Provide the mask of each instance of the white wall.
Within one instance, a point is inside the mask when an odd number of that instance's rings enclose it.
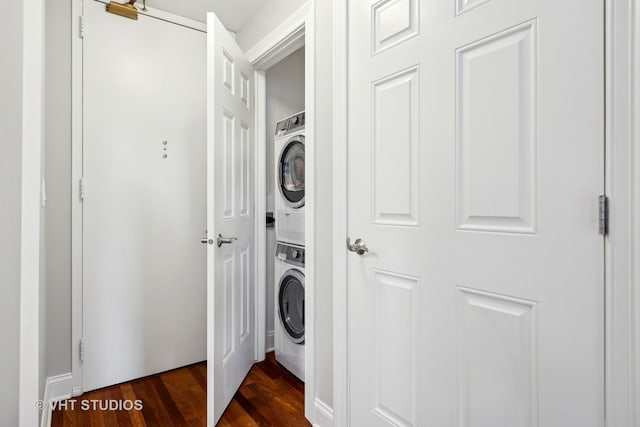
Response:
[[[316,397],[329,406],[333,406],[333,353],[332,266],[332,233],[333,185],[332,178],[333,156],[332,143],[333,127],[333,97],[332,93],[333,57],[332,49],[333,27],[333,15],[332,2],[328,0],[315,0],[316,80],[315,94],[316,98],[316,198],[318,210],[316,218],[317,248],[316,257],[316,370]],[[252,17],[237,34],[237,41],[242,48],[247,51],[273,30],[284,20],[306,3],[306,1],[276,0],[267,0],[261,10]]]
[[[275,65],[266,72],[266,121],[267,125],[266,134],[267,145],[266,150],[266,155],[267,212],[274,212],[275,184],[275,166],[274,143],[275,126],[277,121],[304,110],[305,106],[305,95],[304,91],[305,85],[305,51],[304,46]],[[275,319],[274,309],[275,305],[274,301],[275,279],[274,274],[275,240],[275,232],[272,228],[267,230],[267,249],[266,253],[267,259],[267,296],[266,300],[267,308],[267,334],[273,332]],[[268,340],[267,346],[271,345]]]
[[[23,29],[22,0],[3,1],[0,17],[0,55],[2,62],[0,69],[0,134],[2,138],[0,145],[0,230],[0,344],[0,420],[0,426],[18,426],[18,416],[20,287],[21,174],[22,150],[22,33]]]
[[[48,377],[71,372],[71,1],[45,0],[45,161],[44,159],[47,197],[45,273],[47,285],[45,316],[47,327],[46,347],[47,349],[45,370]]]
[[[237,31],[236,40],[239,46],[246,52],[266,35],[274,29],[295,11],[305,4],[308,0],[266,0],[261,8],[250,18],[245,23],[241,29]],[[331,2],[328,0],[317,0],[322,1]]]

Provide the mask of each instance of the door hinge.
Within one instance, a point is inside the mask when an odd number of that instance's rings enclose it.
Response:
[[[84,362],[85,356],[85,339],[83,338],[81,338],[79,344],[79,357],[81,362]]]
[[[85,18],[84,16],[80,16],[79,19],[79,36],[82,40],[83,39],[85,35],[86,23]]]
[[[85,181],[84,177],[81,177],[79,183],[79,196],[80,200],[84,200],[86,193],[86,188]]]
[[[44,179],[42,179],[41,190],[41,207],[44,208],[46,207],[47,198],[46,187],[46,180]]]
[[[599,198],[599,234],[604,236],[608,235],[609,227],[609,198],[605,195],[600,195]]]

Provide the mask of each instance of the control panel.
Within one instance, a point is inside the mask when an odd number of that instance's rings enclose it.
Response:
[[[277,258],[290,264],[296,265],[304,268],[305,262],[305,249],[302,247],[294,246],[281,243],[277,244],[276,256]]]
[[[305,112],[301,112],[282,120],[277,123],[276,128],[276,136],[281,136],[303,129],[305,126],[306,121],[305,118]]]

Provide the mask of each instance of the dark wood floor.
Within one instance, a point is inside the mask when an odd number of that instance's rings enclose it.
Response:
[[[52,414],[52,427],[72,426],[76,427],[97,426],[101,427],[176,426],[206,426],[206,363],[201,363],[126,383],[87,393],[77,398],[74,410],[69,403],[66,410],[55,410]],[[276,362],[273,353],[269,353],[266,360],[253,367],[221,419],[218,426],[267,426],[288,427],[311,426],[304,417],[304,384]],[[81,410],[82,401],[88,401],[85,405],[92,406],[91,401],[123,400],[142,400],[143,409],[139,411],[113,410]]]

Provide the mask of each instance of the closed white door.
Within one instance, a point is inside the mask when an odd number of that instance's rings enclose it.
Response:
[[[405,0],[349,1],[348,218],[350,239],[363,238],[369,252],[348,254],[350,424],[354,426],[597,427],[604,425],[604,241],[598,232],[598,197],[603,191],[604,49],[603,2],[578,0]]]
[[[84,0],[84,12],[86,28],[83,43],[83,125],[83,169],[86,193],[83,203],[83,308],[85,345],[84,372],[84,390],[90,390],[206,360],[206,251],[200,241],[206,227],[205,159],[206,147],[206,37],[204,33],[145,16],[136,21],[106,13],[104,3]]]
[[[255,302],[255,277],[254,140],[254,69],[223,25],[213,13],[209,13],[207,49],[208,62],[207,75],[208,86],[207,99],[208,132],[207,141],[207,220],[209,241],[207,259],[208,309],[208,357],[209,361],[208,382],[209,424],[217,422],[239,387],[256,359]]]

